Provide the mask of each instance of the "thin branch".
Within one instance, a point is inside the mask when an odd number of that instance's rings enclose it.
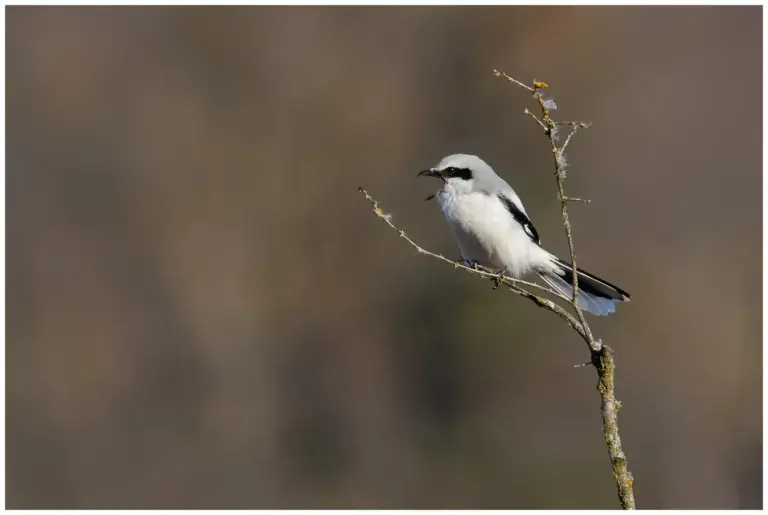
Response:
[[[526,108],[524,111],[524,114],[534,119],[542,128],[545,132],[549,130],[548,126],[543,122],[533,113]]]
[[[493,72],[498,77],[502,77],[515,84],[531,92],[531,93],[535,93],[535,89],[511,77],[505,73],[494,69]]]
[[[562,156],[571,139],[580,129],[589,127],[589,124],[582,122],[570,122],[567,124],[572,126],[572,130],[571,130],[562,146],[559,151],[560,152],[560,156],[562,159]]]

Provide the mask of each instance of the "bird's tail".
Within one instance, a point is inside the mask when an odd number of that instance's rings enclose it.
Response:
[[[578,298],[578,304],[580,309],[596,315],[607,315],[614,312],[616,303],[630,300],[630,295],[621,289],[579,268],[577,272],[579,293]],[[553,271],[540,271],[539,274],[544,281],[557,291],[569,298],[573,298],[573,268],[571,264],[563,261],[555,256],[551,256]]]

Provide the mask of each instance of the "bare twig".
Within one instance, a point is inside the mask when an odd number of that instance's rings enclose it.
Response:
[[[530,117],[536,121],[545,132],[549,130],[548,126],[543,122],[533,113],[526,108],[524,111],[525,115]]]
[[[535,89],[511,77],[505,73],[494,69],[494,74],[498,77],[502,77],[515,84],[531,92],[531,93],[535,93]]]
[[[587,128],[591,125],[584,122],[570,122],[566,125],[570,125],[572,128],[565,141],[559,151],[560,156],[562,159],[562,156],[571,139],[581,128]]]

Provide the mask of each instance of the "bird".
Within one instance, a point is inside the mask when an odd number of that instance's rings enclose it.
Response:
[[[478,156],[466,154],[453,154],[444,158],[434,167],[420,171],[417,175],[441,179],[442,183],[438,191],[424,200],[436,198],[459,248],[462,262],[472,265],[478,264],[498,272],[500,278],[504,276],[520,279],[535,273],[553,289],[569,299],[573,298],[573,266],[542,248],[539,235],[515,190]],[[600,316],[614,313],[616,303],[630,301],[630,293],[580,268],[577,271],[579,293],[576,303],[581,310]]]

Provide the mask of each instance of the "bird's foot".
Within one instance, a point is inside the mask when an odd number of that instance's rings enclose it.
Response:
[[[465,257],[460,257],[456,262],[456,263],[467,267],[476,270],[478,270],[479,263],[476,261],[463,258]]]
[[[494,283],[494,285],[493,289],[496,290],[501,284],[507,272],[507,268],[502,268],[498,273],[497,275],[491,278],[491,279]]]

